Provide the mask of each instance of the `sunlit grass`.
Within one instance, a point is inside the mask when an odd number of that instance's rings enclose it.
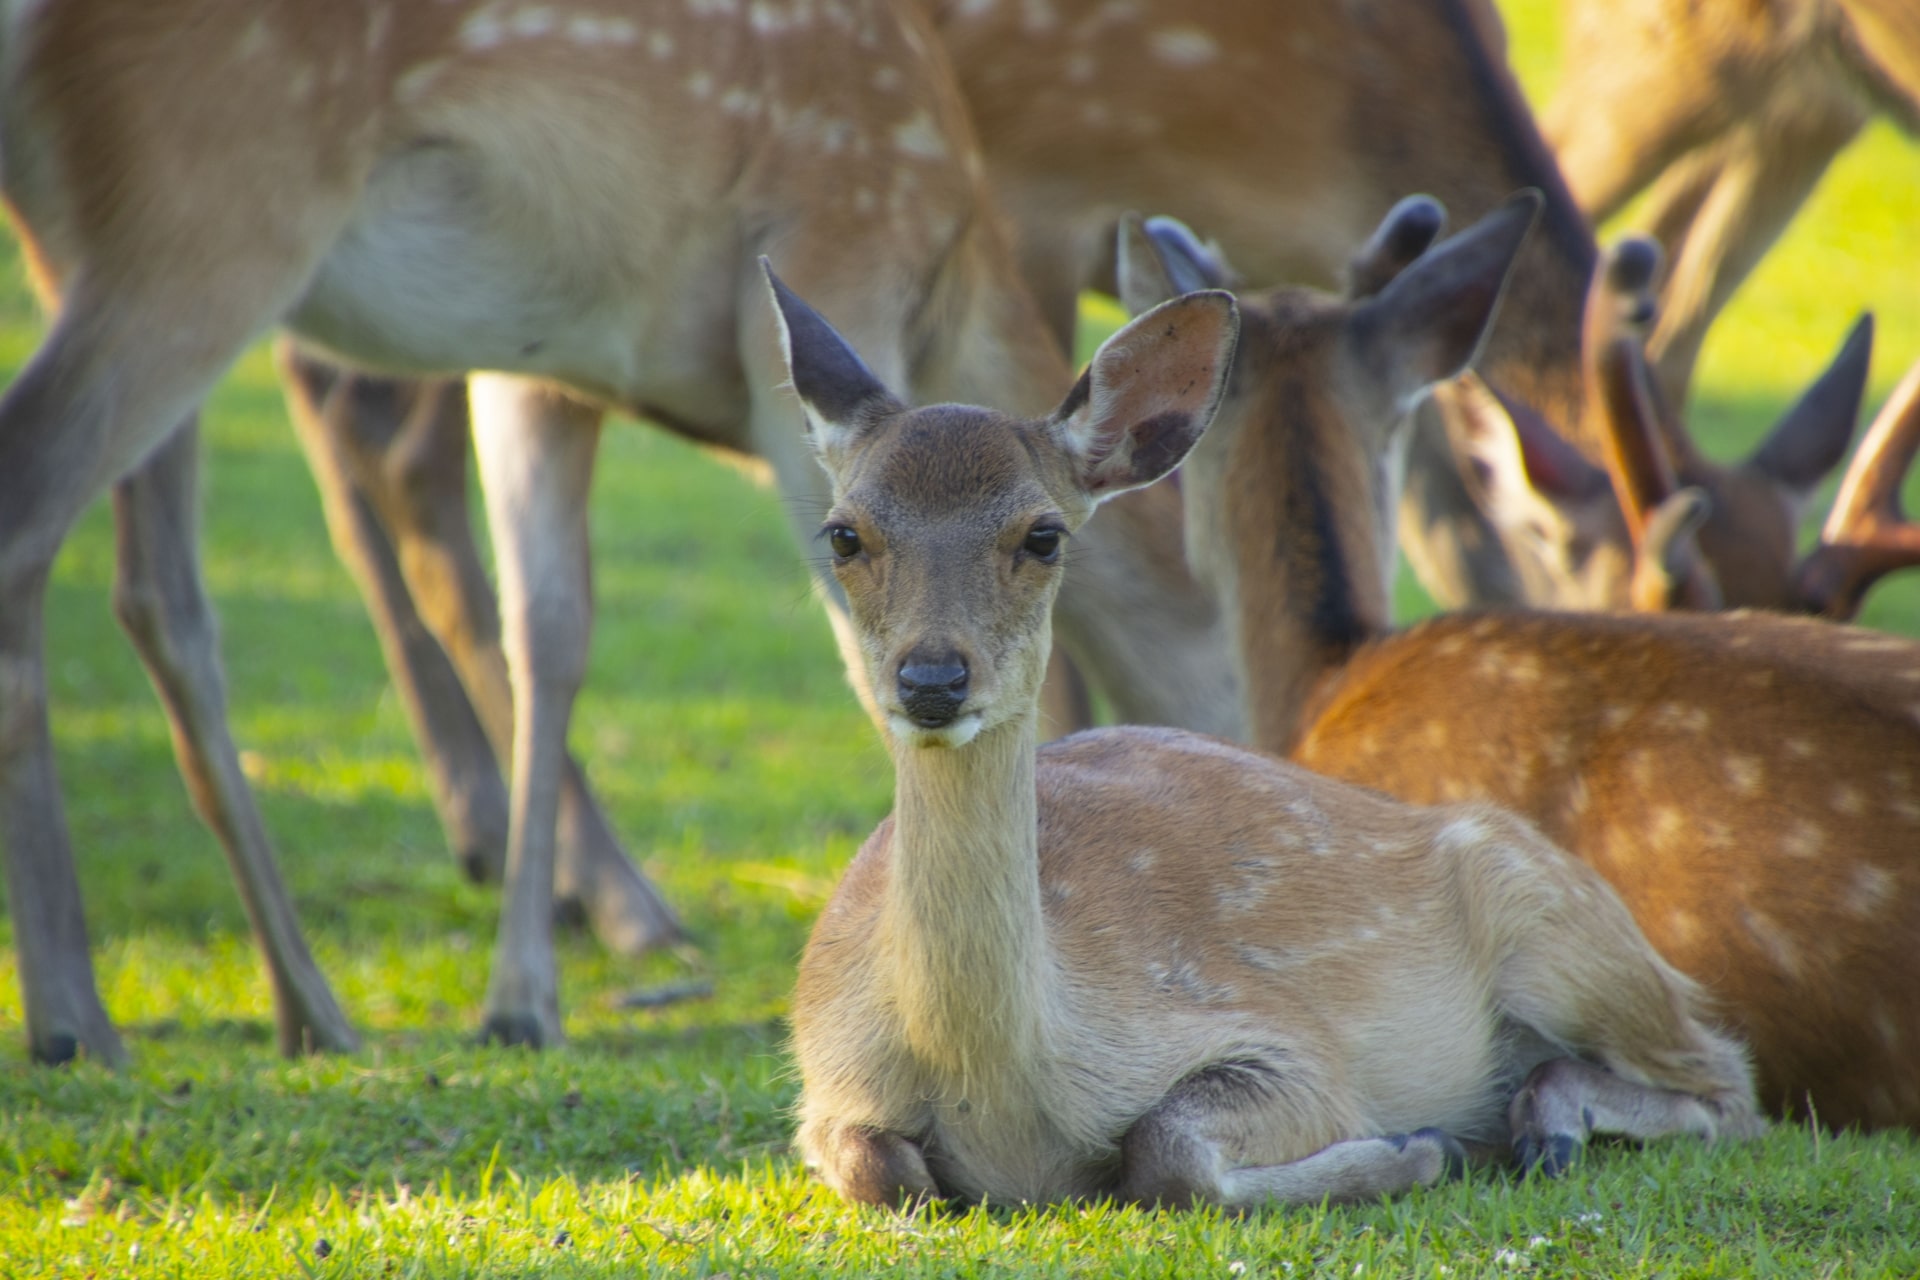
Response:
[[[272,1056],[271,1003],[223,862],[180,788],[164,723],[141,669],[109,618],[113,539],[106,509],[89,514],[63,552],[49,602],[48,647],[60,764],[104,995],[135,1059],[127,1074],[26,1067],[10,933],[0,934],[0,1276],[920,1275],[1377,1276],[1920,1274],[1920,1156],[1911,1140],[1779,1134],[1752,1150],[1603,1150],[1577,1175],[1549,1187],[1481,1177],[1379,1206],[1225,1217],[1084,1208],[901,1217],[846,1209],[806,1178],[786,1149],[793,1089],[783,1036],[794,959],[831,884],[890,801],[889,764],[847,689],[780,503],[732,471],[657,433],[623,424],[605,435],[592,511],[599,610],[592,667],[571,738],[626,842],[688,923],[691,952],[627,961],[569,933],[559,943],[569,1047],[539,1056],[472,1046],[491,955],[497,895],[465,882],[446,853],[405,723],[349,580],[330,555],[318,507],[262,351],[251,352],[207,411],[207,575],[221,612],[235,730],[316,955],[367,1044],[351,1058],[282,1063]],[[1920,349],[1920,151],[1880,129],[1851,151],[1713,337],[1694,417],[1722,454],[1754,440],[1868,302],[1882,317],[1875,400]],[[0,362],[24,360],[38,323],[17,287],[0,294]],[[710,980],[711,997],[637,1012],[619,1002],[631,990]],[[1916,589],[1895,583],[1868,615],[1920,634]],[[1551,24],[1532,22],[1515,40],[1531,69]],[[1118,319],[1094,301],[1089,328]]]

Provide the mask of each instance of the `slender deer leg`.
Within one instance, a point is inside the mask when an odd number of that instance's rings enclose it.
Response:
[[[473,881],[498,880],[504,867],[508,818],[507,794],[492,747],[449,659],[416,610],[396,551],[359,480],[360,460],[352,447],[354,435],[376,433],[383,444],[400,432],[414,402],[414,384],[355,378],[326,363],[304,355],[284,338],[275,347],[291,417],[318,486],[334,549],[356,581],[426,763],[442,825],[457,861]],[[343,428],[337,419],[350,414],[355,422]],[[430,384],[420,394],[444,394]],[[465,446],[457,459],[464,476]]]
[[[358,1041],[308,952],[251,791],[243,777],[228,728],[224,678],[218,654],[218,628],[200,578],[196,522],[197,421],[189,419],[150,460],[114,490],[119,575],[114,592],[115,613],[140,654],[169,714],[177,760],[198,813],[221,841],[274,986],[280,1050],[284,1053],[355,1049]]]
[[[562,1040],[552,936],[555,846],[568,724],[587,661],[592,611],[586,507],[600,426],[600,412],[538,384],[500,375],[476,375],[470,382],[475,442],[500,577],[504,649],[512,683],[513,731],[510,778],[512,815],[502,918],[487,1001],[483,1035],[490,1040],[538,1046]]]
[[[1131,1127],[1122,1142],[1121,1198],[1136,1203],[1175,1206],[1210,1203],[1243,1208],[1268,1203],[1290,1204],[1362,1200],[1432,1183],[1465,1165],[1465,1149],[1439,1130],[1341,1141],[1291,1159],[1262,1149],[1262,1134],[1286,1134],[1302,1115],[1315,1115],[1324,1105],[1317,1099],[1298,1095],[1311,1091],[1287,1079],[1287,1070],[1254,1063],[1217,1065],[1188,1077]]]
[[[380,596],[362,586],[397,684],[438,682],[449,655],[459,684],[440,695],[436,722],[415,718],[417,740],[437,775],[454,766],[462,777],[458,800],[484,816],[487,826],[455,827],[461,808],[441,807],[448,830],[479,830],[489,843],[455,841],[456,850],[485,849],[495,857],[482,870],[497,875],[506,844],[507,803],[496,760],[510,756],[513,708],[496,602],[472,534],[466,488],[469,424],[462,382],[420,383],[353,375],[284,343],[280,355],[283,378],[321,487],[338,491],[328,506],[362,504],[377,520],[360,552],[341,551],[346,559],[382,549],[392,568],[378,581]],[[617,953],[637,955],[680,939],[681,929],[671,910],[627,857],[571,753],[562,773],[555,883],[556,901],[583,911],[600,940]],[[388,620],[387,593],[395,591],[392,607],[420,620],[438,644],[415,653],[399,620]]]
[[[127,1055],[99,999],[68,830],[60,797],[48,721],[44,655],[44,599],[52,552],[33,558],[12,555],[17,528],[10,526],[7,477],[24,474],[4,465],[13,453],[0,433],[0,843],[30,1051],[33,1060],[61,1064],[83,1053],[117,1067]]]
[[[1826,109],[1771,113],[1763,125],[1742,125],[1717,148],[1719,171],[1676,240],[1673,218],[1656,213],[1658,230],[1672,262],[1660,309],[1660,319],[1647,345],[1671,399],[1680,404],[1710,323],[1787,226],[1834,159],[1862,127],[1865,116],[1852,103],[1833,103]]]

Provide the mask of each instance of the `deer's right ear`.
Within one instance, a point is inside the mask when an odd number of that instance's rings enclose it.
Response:
[[[1190,293],[1151,309],[1108,338],[1048,425],[1079,466],[1081,486],[1096,502],[1148,484],[1170,473],[1187,455],[1210,422],[1223,396],[1238,338],[1240,313],[1232,295],[1222,291]]]
[[[809,434],[817,450],[826,455],[844,449],[877,420],[903,408],[846,341],[816,310],[788,288],[774,273],[766,256],[759,259],[770,289],[791,383],[805,411]]]

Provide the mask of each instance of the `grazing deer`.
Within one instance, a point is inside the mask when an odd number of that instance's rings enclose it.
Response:
[[[1470,1141],[1510,1140],[1524,1164],[1562,1170],[1591,1132],[1735,1136],[1758,1131],[1741,1051],[1698,1021],[1694,988],[1653,954],[1605,883],[1514,818],[1489,807],[1414,809],[1205,737],[1159,728],[1096,729],[1036,749],[1037,700],[1064,547],[1105,498],[1162,477],[1191,449],[1225,389],[1237,333],[1233,300],[1218,291],[1179,298],[1143,315],[1109,340],[1054,414],[1032,421],[961,405],[909,410],[810,306],[773,281],[795,389],[835,498],[823,524],[897,772],[896,810],[865,844],[819,919],[800,965],[792,1022],[802,1081],[800,1149],[829,1184],[852,1200],[891,1204],[933,1196],[1012,1202],[1109,1195],[1141,1203],[1248,1205],[1364,1198],[1435,1181]],[[1478,283],[1487,310],[1519,238],[1510,235],[1506,255]],[[1397,357],[1395,316],[1382,325],[1381,355]]]
[[[1858,319],[1834,358],[1747,459],[1731,465],[1716,464],[1697,447],[1647,363],[1644,334],[1658,312],[1651,295],[1661,256],[1653,241],[1632,238],[1615,247],[1589,296],[1583,348],[1588,402],[1583,416],[1602,444],[1605,466],[1588,462],[1524,405],[1471,375],[1438,389],[1458,456],[1468,461],[1475,498],[1508,545],[1529,544],[1535,553],[1515,557],[1516,567],[1551,580],[1530,594],[1569,607],[1716,608],[1728,605],[1853,616],[1866,586],[1846,599],[1814,597],[1802,589],[1798,533],[1816,482],[1838,462],[1864,398],[1874,335],[1871,315]],[[1876,451],[1863,442],[1851,472],[1872,468]],[[1685,560],[1677,582],[1666,555]]]
[[[1541,117],[1577,200],[1597,224],[1613,216],[1641,191],[1652,189],[1641,217],[1675,259],[1651,347],[1667,394],[1680,404],[1710,322],[1794,216],[1830,164],[1875,112],[1911,131],[1920,130],[1920,9],[1906,0],[1573,0],[1565,6],[1565,49],[1558,86]]]
[[[585,504],[603,406],[619,406],[707,444],[765,458],[798,510],[825,498],[825,484],[793,430],[778,346],[754,262],[763,251],[844,318],[894,385],[932,399],[997,397],[1037,413],[1070,374],[1014,270],[950,72],[921,14],[877,0],[822,5],[655,4],[610,0],[570,9],[475,0],[424,3],[191,0],[156,14],[138,0],[57,0],[7,8],[0,43],[0,183],[55,323],[0,404],[0,825],[31,1051],[41,1059],[124,1054],[96,994],[50,746],[41,616],[50,565],[75,516],[99,490],[118,481],[122,577],[115,601],[170,709],[183,771],[234,863],[275,982],[282,1049],[349,1047],[354,1037],[302,945],[227,731],[214,629],[193,546],[194,413],[243,345],[276,323],[340,356],[412,375],[489,370],[472,381],[472,418],[501,580],[502,639],[473,665],[511,674],[509,706],[482,707],[496,737],[512,736],[506,897],[484,1017],[490,1038],[540,1045],[561,1037],[550,929],[568,714],[585,664],[590,616]],[[1161,610],[1163,646],[1220,687],[1188,693],[1233,707],[1203,600],[1192,611]],[[1137,576],[1117,543],[1090,581]],[[1183,696],[1137,679],[1143,701]]]
[[[1920,1125],[1920,921],[1920,642],[1806,619],[1758,614],[1595,615],[1518,612],[1440,617],[1399,633],[1389,629],[1382,549],[1392,544],[1392,468],[1409,405],[1427,385],[1468,363],[1471,340],[1415,365],[1438,341],[1429,329],[1391,330],[1384,320],[1488,247],[1480,227],[1416,257],[1440,223],[1435,208],[1416,202],[1382,227],[1355,274],[1378,292],[1346,299],[1293,289],[1242,298],[1243,332],[1232,390],[1187,470],[1192,555],[1228,605],[1256,744],[1314,769],[1417,803],[1491,801],[1517,812],[1606,877],[1665,960],[1697,980],[1752,1051],[1763,1104],[1839,1126]],[[1121,271],[1131,309],[1227,274],[1183,227],[1132,228]],[[1920,375],[1914,376],[1894,434],[1920,441]]]

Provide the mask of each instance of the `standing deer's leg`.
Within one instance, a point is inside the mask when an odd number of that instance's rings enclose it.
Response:
[[[446,652],[417,611],[397,553],[360,479],[364,461],[355,448],[370,439],[373,447],[391,444],[422,407],[437,417],[423,400],[465,396],[462,384],[417,384],[355,377],[301,353],[284,338],[275,347],[291,417],[318,486],[335,552],[355,578],[427,766],[442,825],[457,861],[474,882],[498,880],[504,867],[509,804],[493,749]],[[454,463],[464,476],[466,457],[463,412]]]
[[[486,1005],[483,1036],[510,1044],[549,1045],[562,1039],[552,938],[555,846],[571,707],[586,668],[592,613],[586,507],[601,421],[601,412],[532,381],[488,374],[470,379],[474,434],[500,580],[504,649],[512,685],[511,820],[502,918]]]
[[[1289,1078],[1290,1068],[1251,1061],[1220,1064],[1187,1077],[1129,1129],[1122,1141],[1120,1198],[1134,1203],[1178,1207],[1209,1203],[1245,1209],[1267,1203],[1293,1204],[1364,1200],[1435,1182],[1466,1164],[1466,1150],[1450,1136],[1429,1128],[1410,1134],[1315,1143],[1304,1130],[1325,1127],[1326,1111],[1310,1089]],[[1306,1145],[1304,1154],[1288,1149]]]
[[[125,1062],[126,1052],[99,999],[50,735],[44,648],[44,599],[55,554],[72,520],[93,492],[84,468],[100,447],[98,422],[81,424],[93,438],[72,440],[79,467],[62,467],[58,441],[46,427],[59,411],[62,393],[72,393],[73,361],[63,368],[44,351],[0,401],[0,842],[30,1053],[36,1061],[62,1063],[83,1053],[116,1066]]]
[[[4,857],[31,1053],[40,1060],[65,1060],[80,1052],[117,1063],[125,1055],[97,997],[51,743],[44,660],[44,598],[54,555],[86,502],[129,471],[190,415],[248,338],[272,321],[297,289],[299,261],[284,253],[275,259],[276,272],[249,272],[244,258],[216,259],[229,269],[194,281],[195,297],[184,307],[134,286],[152,281],[98,281],[86,271],[58,272],[29,237],[28,247],[49,297],[68,276],[57,323],[0,403],[0,856]],[[298,980],[312,1007],[282,1018],[282,1032],[297,1031],[306,1019],[314,1047],[351,1043],[351,1033],[311,992],[317,973]],[[213,743],[219,787],[245,793],[228,742]],[[190,537],[179,549],[189,562],[166,571],[185,574],[184,589],[200,600]],[[218,670],[209,627],[195,656],[196,674]],[[197,708],[202,716],[224,714],[217,696]],[[258,825],[240,819],[230,829],[255,834]],[[271,877],[270,859],[254,868]],[[263,842],[245,855],[265,857]],[[132,262],[158,257],[132,252]],[[268,921],[276,931],[291,920]]]
[[[397,684],[443,691],[426,708],[437,716],[415,716],[416,737],[436,774],[458,768],[457,805],[441,807],[448,830],[478,833],[454,845],[472,870],[474,852],[490,855],[479,867],[490,879],[504,857],[507,804],[496,761],[511,753],[513,702],[500,640],[499,611],[473,538],[466,489],[469,426],[463,383],[416,383],[350,374],[288,345],[279,356],[284,382],[317,478],[333,507],[366,509],[376,520],[342,558],[378,557],[367,568],[388,565],[379,578],[360,570],[365,595]],[[562,776],[554,889],[559,903],[582,910],[603,942],[617,953],[636,955],[682,937],[677,919],[621,847],[574,757],[567,755]],[[415,646],[400,610],[432,633]],[[458,826],[464,806],[483,815],[487,824]],[[448,656],[458,677],[444,670]]]
[[[1648,344],[1672,403],[1680,404],[1710,323],[1786,227],[1835,158],[1861,129],[1866,114],[1850,101],[1796,102],[1798,110],[1771,112],[1766,120],[1741,126],[1713,149],[1718,168],[1708,189],[1695,195],[1699,180],[1677,179],[1673,196],[1665,182],[1656,187],[1653,226],[1672,263],[1662,295],[1660,318]]]
[[[218,655],[218,628],[201,581],[196,530],[197,422],[190,418],[154,456],[114,491],[119,576],[114,591],[114,611],[140,654],[169,714],[177,760],[198,813],[221,841],[272,979],[280,1050],[285,1054],[357,1048],[357,1039],[310,956],[276,866],[270,843],[228,729],[224,677]]]

